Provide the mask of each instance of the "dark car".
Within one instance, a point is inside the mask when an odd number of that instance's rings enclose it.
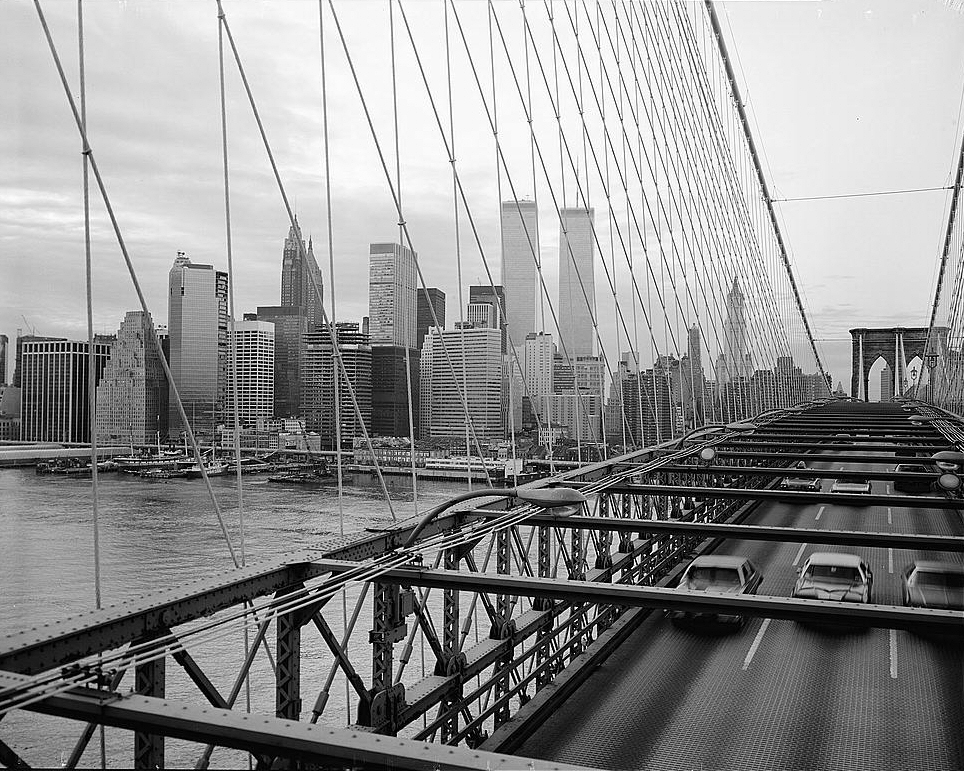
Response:
[[[748,558],[737,556],[712,555],[701,555],[693,560],[681,576],[677,591],[728,594],[755,594],[762,581],[762,575]],[[708,612],[668,611],[667,615],[677,624],[684,624],[698,622],[713,622],[740,627],[745,623],[745,618],[739,615]]]
[[[833,482],[831,489],[831,493],[862,494],[870,494],[872,490],[871,482],[866,479],[859,478],[857,479],[838,479]]]
[[[893,480],[893,489],[898,492],[913,493],[926,493],[931,490],[933,479],[911,479],[896,477]],[[897,474],[908,473],[928,473],[930,470],[924,465],[902,463],[897,465],[894,470]]]
[[[964,610],[964,565],[933,561],[918,560],[906,567],[902,575],[902,592],[903,604],[907,606],[949,610]]]

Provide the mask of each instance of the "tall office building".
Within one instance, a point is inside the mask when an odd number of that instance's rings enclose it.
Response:
[[[501,283],[504,293],[505,315],[508,337],[514,347],[523,348],[527,334],[537,329],[536,313],[538,296],[537,271],[536,265],[540,260],[537,206],[534,201],[502,201],[501,208],[502,246],[502,270]]]
[[[409,419],[409,400],[411,392],[412,424],[418,438],[419,418],[419,351],[414,349],[406,349],[400,346],[372,346],[372,430],[375,435],[382,436],[406,437],[411,435]]]
[[[594,328],[593,323],[596,314],[594,287],[594,250],[593,227],[594,209],[580,208],[562,208],[559,245],[559,317],[560,349],[566,350],[571,357],[593,355]]]
[[[416,347],[416,292],[417,278],[414,253],[405,246],[392,243],[376,243],[370,245],[369,302],[369,332],[372,345],[402,346],[411,349]]]
[[[505,292],[502,285],[469,285],[469,304],[488,304],[495,307],[498,321],[498,327],[501,331],[502,347],[503,353],[507,353],[507,334],[505,306]]]
[[[0,386],[7,385],[7,364],[8,338],[6,334],[0,334]]]
[[[549,395],[553,390],[553,367],[555,355],[555,348],[551,334],[530,332],[525,338],[522,359],[528,398],[533,412],[542,419],[547,413],[547,400]]]
[[[372,354],[372,424],[374,433],[387,436],[409,436],[409,399],[413,400],[413,412],[417,412],[418,372],[417,274],[414,253],[406,247],[390,242],[370,245],[369,326]]]
[[[883,402],[890,401],[894,398],[894,373],[886,363],[880,373],[880,397],[879,401]]]
[[[159,351],[155,342],[150,317],[142,311],[128,311],[118,330],[116,339],[111,343],[109,357],[96,391],[97,414],[96,421],[98,443],[103,444],[149,444],[167,435],[168,411],[168,389]]]
[[[421,350],[423,346],[425,337],[431,327],[436,326],[432,314],[434,308],[439,327],[445,329],[445,293],[437,288],[430,287],[426,289],[418,288],[416,306],[416,348]]]
[[[721,383],[736,379],[748,378],[752,375],[753,367],[748,345],[746,311],[746,300],[737,277],[734,277],[730,290],[726,298],[726,318],[724,322],[722,364],[718,361],[717,372],[717,381]]]
[[[501,338],[498,329],[470,327],[445,331],[435,328],[431,329],[423,346],[420,365],[420,421],[422,438],[464,438],[466,429],[465,409],[459,394],[463,393],[475,435],[481,440],[498,439],[503,436],[502,395],[502,367]],[[455,368],[455,373],[443,351],[442,339]]]
[[[273,416],[279,418],[290,418],[299,415],[301,393],[301,382],[300,367],[304,336],[309,330],[309,320],[304,308],[299,306],[258,306],[256,320],[272,323],[274,327],[274,399]]]
[[[303,308],[308,320],[310,330],[318,329],[323,323],[322,305],[323,295],[323,283],[322,274],[313,253],[313,247],[310,237],[306,247],[296,215],[294,224],[284,242],[281,287],[281,305],[286,306]],[[312,281],[313,276],[318,288],[317,294]]]
[[[370,432],[372,428],[372,352],[368,335],[354,322],[340,322],[335,325],[338,350],[347,372],[347,381],[337,364],[329,331],[325,329],[307,333],[304,337],[301,367],[302,388],[300,414],[304,416],[306,429],[320,433],[322,445],[331,449],[336,443],[335,385],[337,372],[342,447],[351,447],[355,437],[364,435],[363,425]],[[359,422],[351,395],[353,389],[362,416]]]
[[[170,368],[189,422],[195,434],[207,438],[212,438],[218,422],[222,420],[226,383],[227,361],[227,274],[216,270],[210,265],[194,264],[180,251],[169,274],[168,338]],[[184,429],[172,393],[169,402],[169,435],[175,437]]]
[[[90,441],[90,412],[88,383],[89,363],[89,343],[64,340],[22,340],[20,355],[21,408],[21,425],[20,440],[25,441],[72,442],[85,443]],[[94,344],[95,383],[99,380],[110,354],[110,338],[97,337]]]
[[[235,321],[234,328],[237,358],[235,367],[237,382],[239,423],[243,427],[253,427],[259,418],[268,419],[274,415],[275,328],[272,323],[262,320]],[[226,408],[225,423],[233,426],[234,386],[229,376],[226,395]]]
[[[499,306],[488,303],[470,303],[467,305],[466,321],[473,326],[487,328],[500,329],[499,310]]]
[[[639,447],[648,447],[667,440],[673,436],[674,414],[671,403],[669,380],[652,369],[636,374],[630,374],[622,383],[623,392],[622,407],[626,423],[627,439]]]

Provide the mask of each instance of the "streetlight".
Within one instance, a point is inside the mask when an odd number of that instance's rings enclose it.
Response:
[[[500,490],[488,489],[468,492],[457,495],[428,511],[420,520],[404,543],[403,548],[411,546],[425,527],[444,511],[457,504],[471,499],[487,497],[513,498],[546,510],[555,510],[556,516],[565,517],[575,514],[587,500],[586,496],[576,489],[564,487],[548,488],[516,488]]]

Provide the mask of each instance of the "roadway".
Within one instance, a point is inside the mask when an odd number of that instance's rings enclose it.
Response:
[[[519,755],[595,767],[621,769],[842,769],[938,769],[964,769],[963,651],[950,643],[884,628],[836,634],[782,620],[754,619],[733,635],[708,635],[679,629],[655,611],[517,751]],[[746,524],[964,536],[962,517],[958,512],[878,506],[799,505],[778,502],[760,504]],[[765,575],[759,594],[789,597],[797,569],[813,551],[848,551],[860,554],[874,570],[874,603],[900,604],[900,570],[917,557],[958,561],[962,556],[877,548],[813,546],[795,543],[731,541],[718,548],[719,553],[748,555]],[[828,459],[812,468],[893,470],[893,461],[873,465],[836,463]],[[891,492],[889,483],[873,481],[873,493]],[[822,482],[824,492],[833,484],[829,479]]]

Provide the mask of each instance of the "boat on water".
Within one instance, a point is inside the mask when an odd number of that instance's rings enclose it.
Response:
[[[187,470],[178,468],[154,468],[139,471],[137,476],[148,479],[160,479],[183,478],[187,477]]]
[[[204,471],[208,477],[224,475],[227,471],[229,466],[226,462],[219,460],[206,460],[204,463]],[[200,478],[202,474],[201,468],[196,463],[184,469],[186,478]]]
[[[269,482],[293,484],[314,484],[328,481],[335,476],[328,470],[327,466],[319,466],[299,471],[295,471],[275,476],[268,477]]]
[[[144,453],[136,455],[122,456],[117,456],[112,459],[119,470],[130,473],[134,473],[154,469],[176,469],[180,464],[189,459],[179,451],[165,451],[154,453]]]

